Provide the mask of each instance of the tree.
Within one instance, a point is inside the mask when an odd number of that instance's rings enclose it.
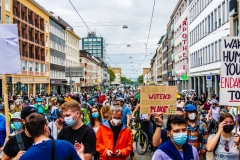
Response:
[[[137,80],[138,84],[143,84],[143,75],[139,76]]]
[[[110,82],[114,81],[116,77],[115,74],[112,69],[110,69],[109,67],[108,72],[110,76]]]
[[[131,84],[131,79],[129,79],[125,77],[121,77],[121,83],[124,84]]]

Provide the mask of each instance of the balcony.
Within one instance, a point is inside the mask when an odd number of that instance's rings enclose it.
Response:
[[[26,33],[22,32],[22,38],[23,38],[27,39],[28,37]]]
[[[39,28],[39,25],[36,21],[35,23],[35,27]]]
[[[22,13],[21,15],[21,19],[27,22],[27,16],[26,15]]]
[[[35,59],[34,58],[34,53],[29,53],[29,58]]]
[[[22,51],[22,57],[28,57],[28,52],[23,50]]]
[[[40,55],[36,55],[35,58],[37,60],[41,60],[40,57],[41,59]]]
[[[39,44],[39,40],[37,39],[35,39],[35,43]]]
[[[28,39],[33,42],[34,42],[34,37],[31,36],[29,32],[29,34]]]
[[[32,24],[33,25],[34,25],[33,20],[30,18],[28,18],[28,23]]]
[[[41,61],[45,61],[45,56],[41,56]]]
[[[44,46],[44,42],[40,40],[39,39],[39,44],[43,46]]]
[[[20,18],[20,12],[17,11],[17,8],[14,8],[13,14],[19,18]]]

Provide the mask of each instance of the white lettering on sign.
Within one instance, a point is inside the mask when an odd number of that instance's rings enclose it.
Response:
[[[188,47],[187,42],[188,35],[187,32],[188,34],[187,29],[187,20],[184,20],[182,23],[182,56],[183,58],[187,58]]]
[[[220,98],[220,105],[236,106],[240,106],[240,89],[239,91],[240,85],[240,76],[239,78],[240,72],[240,53],[239,49],[240,45],[240,38],[236,37],[224,37],[223,39],[222,37],[222,43],[221,64],[221,68],[220,89],[220,96],[225,98]]]

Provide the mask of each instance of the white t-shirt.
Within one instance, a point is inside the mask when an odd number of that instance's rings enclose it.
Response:
[[[55,138],[53,139],[57,139],[58,131],[56,123],[53,121],[49,123],[48,126],[49,126],[51,130],[51,135]]]

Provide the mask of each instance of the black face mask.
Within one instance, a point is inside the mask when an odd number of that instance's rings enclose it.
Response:
[[[226,133],[230,133],[234,128],[234,125],[226,125],[223,127],[223,131]]]

